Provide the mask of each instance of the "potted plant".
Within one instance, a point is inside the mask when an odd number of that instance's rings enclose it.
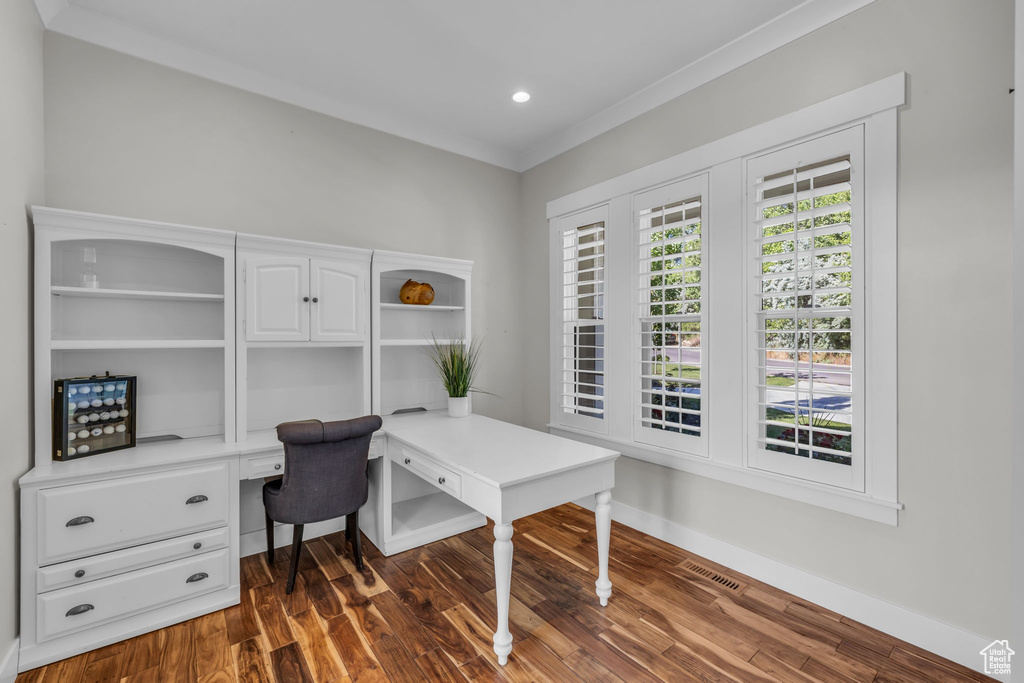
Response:
[[[456,333],[445,339],[438,339],[432,335],[431,342],[427,347],[428,355],[438,370],[442,383],[448,393],[448,411],[450,417],[466,417],[469,413],[469,391],[480,391],[472,385],[477,373],[480,350],[479,339],[466,344],[463,333]]]

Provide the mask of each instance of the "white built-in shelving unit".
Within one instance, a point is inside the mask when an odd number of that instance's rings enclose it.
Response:
[[[373,411],[384,416],[404,411],[447,409],[447,395],[427,354],[427,348],[435,339],[447,344],[454,335],[471,341],[471,283],[472,265],[470,261],[375,250],[372,263],[372,331]],[[486,519],[471,508],[407,470],[389,449],[389,457],[371,462],[371,475],[383,484],[372,489],[370,505],[381,511],[375,530],[379,536],[370,538],[388,555],[483,525]],[[436,295],[430,305],[401,304],[398,292],[409,279],[431,285]]]
[[[35,403],[36,419],[36,465],[46,465],[51,461],[50,401],[54,379],[110,374],[137,375],[137,452],[146,452],[148,439],[172,438],[185,450],[191,438],[214,437],[225,443],[234,442],[234,345],[232,341],[235,322],[234,295],[234,233],[35,207],[33,211],[36,237]]]

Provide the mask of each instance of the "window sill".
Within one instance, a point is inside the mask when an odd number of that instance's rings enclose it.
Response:
[[[558,425],[548,424],[549,433],[617,450],[628,457],[797,501],[893,526],[898,526],[898,512],[904,507],[901,503],[877,499],[865,495],[783,477],[771,473],[719,463],[708,459],[637,444]]]

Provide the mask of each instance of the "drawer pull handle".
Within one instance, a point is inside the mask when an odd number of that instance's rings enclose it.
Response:
[[[411,463],[411,459],[409,458],[405,458],[404,461],[405,464],[408,465]]]
[[[445,476],[444,478],[443,476],[438,478],[438,483],[442,485],[445,483]]]
[[[67,617],[75,616],[93,610],[94,606],[91,604],[82,604],[77,606],[73,607],[67,611],[66,616]]]
[[[85,571],[81,569],[79,569],[74,573],[74,577],[77,578],[81,578],[85,576]]]
[[[193,548],[197,550],[201,548],[202,547],[202,543],[200,542],[196,542],[195,544],[194,542]]]
[[[94,518],[90,516],[80,516],[74,518],[70,520],[66,523],[66,527],[70,527],[79,526],[95,522]]]
[[[196,504],[199,503],[204,502],[209,500],[206,495],[196,495],[191,497],[186,501],[186,505]]]
[[[280,470],[282,467],[283,466],[279,463],[277,464],[275,464],[274,469],[276,470]]]
[[[310,300],[308,296],[304,296],[306,297],[303,297],[303,302],[309,302]]]
[[[204,572],[200,572],[189,576],[185,583],[192,583],[204,580],[204,579],[208,578],[208,574]]]
[[[319,299],[317,297],[313,297],[312,300],[313,303],[318,303]]]

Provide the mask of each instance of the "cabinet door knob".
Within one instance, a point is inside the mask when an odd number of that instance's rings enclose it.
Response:
[[[439,477],[438,479],[438,483],[442,485],[445,483],[445,477]]]
[[[191,497],[186,501],[186,505],[196,504],[203,502],[208,501],[208,497],[205,495],[196,495]]]
[[[96,521],[90,516],[80,516],[74,518],[70,520],[66,523],[66,527],[80,526]]]
[[[304,297],[303,298],[303,302],[309,302],[310,300],[311,299],[307,296],[306,296]]]
[[[192,583],[204,580],[204,579],[208,578],[208,574],[204,572],[200,572],[189,576],[185,583]]]
[[[202,543],[200,542],[196,542],[195,544],[194,542],[193,548],[197,550],[201,548],[202,547]]]
[[[405,458],[404,461],[405,464],[407,465],[411,463],[411,459],[409,458]]]
[[[74,573],[74,577],[76,578],[80,578],[84,577],[85,573],[85,571],[81,569],[79,569]]]
[[[275,464],[274,469],[277,470],[281,470],[282,466],[279,462],[278,464]]]
[[[318,303],[318,297],[313,297],[312,300],[313,303]]]
[[[82,604],[77,606],[73,607],[66,612],[66,617],[69,617],[79,615],[94,609],[94,606],[91,604]]]

